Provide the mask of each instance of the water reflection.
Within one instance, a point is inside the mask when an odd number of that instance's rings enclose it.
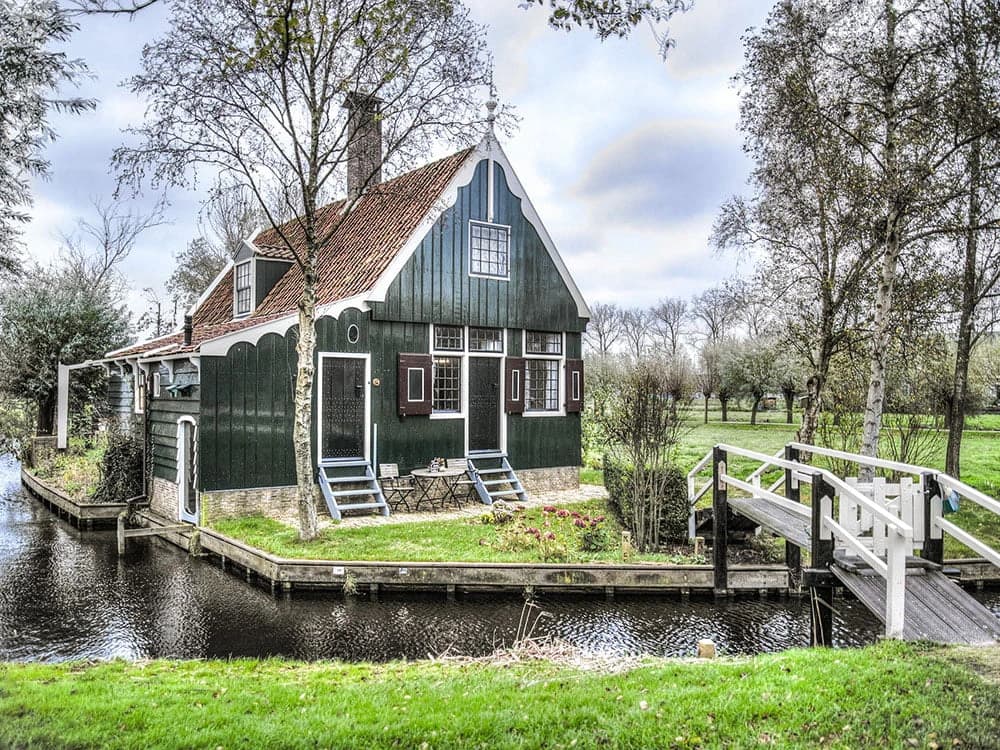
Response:
[[[326,594],[296,594],[293,599],[275,598],[269,593],[156,539],[132,539],[126,558],[117,557],[113,531],[79,532],[22,492],[16,462],[0,456],[0,659],[53,661],[86,658],[196,658],[282,655],[304,659],[385,660],[401,658],[416,659],[439,653],[482,654],[514,639],[523,607],[519,597],[468,596],[457,602],[445,602],[442,594],[366,600]],[[699,638],[712,637],[723,653],[754,653],[808,645],[808,607],[805,601],[781,598],[722,601],[674,596],[613,600],[548,597],[541,602],[548,615],[540,620],[534,633],[556,635],[584,649],[603,654],[691,655]],[[858,645],[874,641],[882,629],[876,619],[855,602],[839,600],[834,634],[839,645]],[[986,599],[1000,615],[1000,592],[992,591]]]

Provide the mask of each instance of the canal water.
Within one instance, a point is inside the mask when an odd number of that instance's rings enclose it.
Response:
[[[0,660],[39,661],[122,658],[126,659],[288,656],[299,659],[386,660],[445,654],[482,655],[515,639],[524,602],[518,596],[468,596],[446,603],[443,596],[384,595],[379,602],[330,594],[296,594],[290,598],[278,597],[156,539],[131,539],[126,558],[117,557],[113,531],[81,531],[59,519],[21,488],[17,462],[0,456]],[[718,603],[710,597],[621,597],[610,603],[598,598],[545,597],[539,600],[542,613],[533,634],[557,636],[585,650],[604,655],[692,656],[699,638],[713,638],[722,654],[757,653],[808,645],[808,602],[792,598],[744,598]],[[857,603],[838,599],[834,638],[838,645],[862,645],[876,640],[882,626]],[[981,597],[1000,617],[1000,591],[992,590]]]

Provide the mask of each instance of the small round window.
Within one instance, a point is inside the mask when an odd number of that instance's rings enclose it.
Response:
[[[351,324],[347,330],[347,336],[349,343],[353,344],[358,342],[360,335],[359,327],[355,324]]]

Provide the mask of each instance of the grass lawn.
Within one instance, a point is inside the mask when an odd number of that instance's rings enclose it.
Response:
[[[386,664],[299,663],[276,660],[114,662],[95,664],[0,664],[0,746],[24,748],[425,748],[762,748],[996,748],[1000,731],[1000,689],[996,681],[1000,651],[974,652],[885,642],[862,650],[798,650],[748,659],[692,662],[652,660],[628,672],[587,671],[540,661],[509,664],[427,662]]]
[[[430,562],[623,562],[620,539],[620,527],[608,512],[605,501],[575,502],[564,507],[568,510],[593,517],[604,516],[603,525],[612,543],[607,551],[589,552],[580,549],[580,530],[573,526],[573,517],[560,518],[537,507],[520,512],[517,517],[522,531],[511,530],[511,525],[499,526],[482,522],[480,518],[441,520],[350,528],[335,525],[325,529],[316,540],[300,542],[296,529],[268,518],[254,517],[217,521],[213,526],[220,532],[282,557],[346,560]],[[636,555],[629,556],[629,561],[688,563],[704,563],[705,559],[662,554],[654,555]],[[557,537],[553,544],[541,544],[523,532],[524,527],[536,528]],[[514,536],[524,547],[512,548],[506,535]]]

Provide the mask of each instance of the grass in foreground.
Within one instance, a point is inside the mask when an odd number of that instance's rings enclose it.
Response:
[[[536,507],[517,514],[524,525],[553,531],[566,548],[568,554],[554,558],[545,557],[538,546],[515,550],[506,549],[500,539],[507,527],[483,523],[478,518],[441,520],[351,528],[334,525],[323,530],[317,539],[309,542],[300,542],[297,529],[268,518],[252,517],[216,521],[213,525],[220,532],[281,557],[344,560],[429,562],[623,562],[620,540],[620,527],[611,516],[603,499],[559,506],[579,513],[606,517],[603,522],[613,543],[608,550],[600,552],[583,552],[576,545],[576,533],[568,519],[559,521]],[[647,561],[680,563],[705,562],[700,558],[684,558],[674,555],[631,555],[628,561]],[[543,526],[547,519],[553,526]]]
[[[1000,730],[1000,691],[970,669],[957,651],[887,642],[862,650],[801,650],[743,660],[696,663],[657,661],[625,673],[589,672],[543,662],[506,665],[435,663],[368,665],[263,661],[0,665],[0,746],[31,748],[243,747],[420,748],[762,748],[996,748]]]

